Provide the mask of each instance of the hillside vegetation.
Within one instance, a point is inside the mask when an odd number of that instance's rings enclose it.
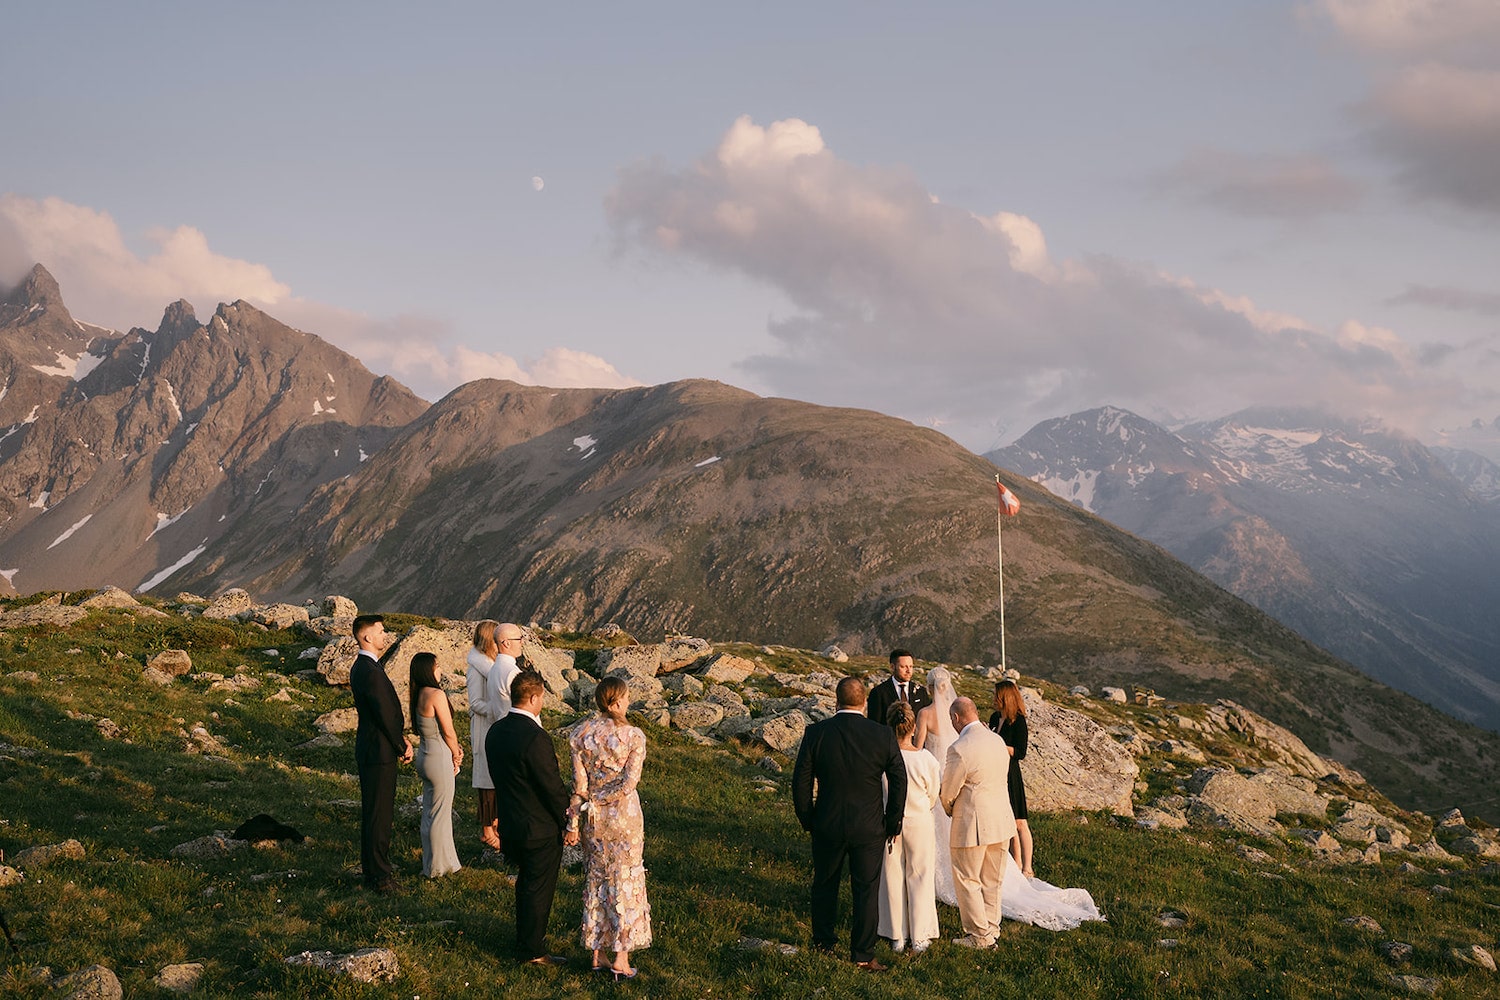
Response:
[[[0,891],[17,950],[0,963],[0,994],[18,997],[55,997],[51,979],[97,962],[115,971],[128,995],[153,995],[156,971],[172,963],[203,963],[198,996],[555,997],[639,994],[662,997],[1016,996],[1237,998],[1400,995],[1407,975],[1450,997],[1500,996],[1497,975],[1458,960],[1453,952],[1496,947],[1500,877],[1494,865],[1419,857],[1370,865],[1329,865],[1295,841],[1207,829],[1149,830],[1105,813],[1034,815],[1038,873],[1051,882],[1088,888],[1109,919],[1061,934],[1008,922],[996,952],[978,954],[941,943],[920,959],[888,955],[895,970],[879,978],[808,950],[809,843],[791,815],[788,757],[736,740],[708,745],[648,723],[649,754],[641,789],[656,945],[637,956],[642,979],[619,989],[578,968],[579,871],[565,869],[550,937],[576,960],[563,971],[518,968],[511,960],[511,890],[504,863],[481,857],[471,832],[472,792],[461,779],[455,827],[465,870],[441,880],[421,881],[416,816],[397,818],[396,860],[407,893],[386,899],[358,889],[358,793],[350,745],[313,740],[316,715],[351,705],[348,692],[299,667],[295,657],[314,643],[302,632],[139,611],[97,610],[69,627],[46,625],[0,631],[0,847],[9,861],[25,848],[78,839],[83,857],[26,867],[23,880]],[[233,827],[262,811],[306,833],[304,844],[242,848],[221,858],[178,858],[172,848]],[[401,971],[391,986],[371,986],[283,961],[307,949],[349,952],[369,945],[393,949]],[[1144,796],[1169,791],[1193,765],[1167,753],[1142,758]],[[1109,725],[1153,733],[1161,721],[1146,706],[1076,703]],[[188,650],[194,672],[163,686],[142,678],[145,658],[167,647]],[[827,671],[828,661],[811,652],[779,648],[758,654],[778,672]],[[1251,760],[1255,747],[1225,738],[1207,744],[1212,759]],[[598,641],[575,635],[551,635],[586,665]],[[988,683],[959,669],[960,688],[982,699]],[[399,803],[418,795],[419,781],[409,770],[400,778]],[[1388,940],[1411,944],[1410,957],[1392,960],[1380,948]],[[875,673],[882,661],[857,657],[841,669]],[[945,936],[958,935],[956,912],[941,907]],[[748,938],[792,945],[796,953],[755,948]],[[1355,792],[1386,810],[1400,812],[1371,788]],[[1030,678],[1050,700],[1066,701],[1065,691]],[[391,624],[407,629],[425,620],[403,616]]]

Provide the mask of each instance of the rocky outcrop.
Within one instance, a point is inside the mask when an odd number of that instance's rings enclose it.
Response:
[[[1099,724],[1081,713],[1045,701],[1037,691],[1027,688],[1023,692],[1027,708],[1029,742],[1027,755],[1020,765],[1026,785],[1028,808],[1043,812],[1070,810],[1106,810],[1126,816],[1133,814],[1132,797],[1140,766]]]

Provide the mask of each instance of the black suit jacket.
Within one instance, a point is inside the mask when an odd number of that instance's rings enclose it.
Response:
[[[867,701],[866,714],[870,720],[885,724],[887,712],[892,704],[899,700],[893,678],[888,678],[870,691]],[[930,695],[925,687],[914,679],[910,682],[909,701],[914,713],[933,703]]]
[[[539,724],[526,715],[512,711],[490,727],[485,740],[485,754],[495,789],[501,841],[530,842],[561,837],[570,798],[561,778],[559,764],[551,738]]]
[[[395,688],[380,663],[371,655],[361,652],[356,658],[350,672],[350,686],[358,717],[355,750],[356,764],[361,765],[395,763],[405,753],[404,724],[403,714]]]
[[[816,836],[854,844],[869,843],[900,834],[905,804],[908,776],[893,730],[853,712],[841,712],[806,729],[793,774],[794,809],[802,827]],[[886,779],[888,793],[882,809],[882,776]]]

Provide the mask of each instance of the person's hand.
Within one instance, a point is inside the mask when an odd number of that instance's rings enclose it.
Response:
[[[404,751],[401,757],[399,758],[400,762],[404,764],[411,763],[414,757],[414,752],[411,744],[407,743],[406,742]]]
[[[563,842],[565,846],[575,846],[580,843],[580,835],[578,831],[574,830],[569,830],[564,833]]]

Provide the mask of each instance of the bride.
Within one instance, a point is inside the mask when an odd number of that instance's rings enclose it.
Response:
[[[1051,930],[1073,929],[1085,920],[1105,920],[1086,889],[1060,888],[1038,878],[1023,876],[1007,851],[1001,894],[1002,918],[1028,923]],[[929,672],[926,683],[934,702],[919,712],[919,728],[926,732],[925,749],[936,757],[940,767],[945,764],[949,747],[957,735],[951,726],[950,711],[956,696],[951,673],[940,665]],[[940,901],[955,907],[957,902],[949,842],[951,820],[939,803],[934,806],[936,853],[936,895]]]

